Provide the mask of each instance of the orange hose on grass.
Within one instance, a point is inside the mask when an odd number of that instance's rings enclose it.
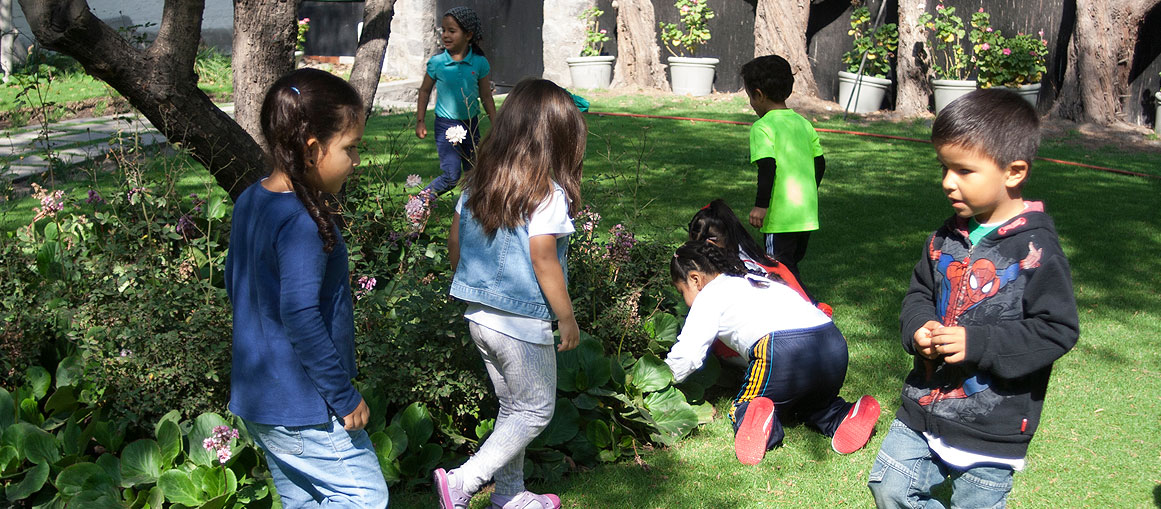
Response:
[[[752,122],[734,121],[728,120],[640,114],[608,112],[591,112],[587,114],[599,116],[618,116],[623,117],[689,121],[727,124],[734,125],[752,125]],[[1079,167],[1118,174],[1144,178],[1161,179],[1161,176],[1076,162],[1043,157],[1037,157],[1037,159],[1048,162]],[[855,131],[817,128],[816,131],[820,132],[861,136],[897,140],[930,144],[929,140],[914,138]]]

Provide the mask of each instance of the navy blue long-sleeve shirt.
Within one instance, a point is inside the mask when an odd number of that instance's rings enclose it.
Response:
[[[347,249],[340,235],[332,253],[325,253],[316,225],[294,193],[273,193],[257,183],[245,190],[235,204],[225,272],[226,287],[233,307],[233,353],[229,410],[246,420],[270,425],[301,426],[329,422],[331,413],[341,417],[352,413],[362,399],[350,381],[357,373],[355,364],[353,310],[349,279]]]

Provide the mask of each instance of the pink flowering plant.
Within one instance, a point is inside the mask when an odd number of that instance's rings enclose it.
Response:
[[[591,7],[584,10],[578,18],[585,24],[585,36],[584,45],[581,52],[581,56],[598,56],[602,54],[604,43],[610,40],[607,29],[601,28],[599,24],[599,18],[605,12],[596,7]]]
[[[1036,35],[1020,33],[1012,37],[1007,37],[990,26],[990,16],[980,8],[973,16],[971,38],[975,61],[978,71],[978,82],[982,88],[1001,86],[1015,88],[1023,85],[1039,83],[1046,71],[1046,59],[1048,52],[1047,42],[1042,29]]]
[[[307,33],[310,31],[310,18],[297,19],[296,32],[296,51],[304,51]]]
[[[661,40],[672,56],[693,56],[699,47],[707,43],[711,37],[708,20],[715,18],[715,14],[708,4],[708,0],[677,0],[674,5],[678,10],[680,23],[660,22]]]
[[[847,34],[853,36],[852,49],[842,55],[842,60],[846,67],[847,72],[857,73],[861,70],[864,75],[885,79],[893,67],[891,61],[894,57],[898,44],[898,34],[897,25],[893,23],[885,24],[873,29],[869,8],[864,5],[860,5],[853,10],[850,19],[850,29]]]

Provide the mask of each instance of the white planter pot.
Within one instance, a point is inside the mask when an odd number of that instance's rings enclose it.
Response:
[[[1155,110],[1154,129],[1156,133],[1161,134],[1161,90],[1154,95],[1155,101]]]
[[[293,55],[294,55],[294,60],[295,68],[301,67],[304,59],[304,51],[296,50]]]
[[[1016,88],[1001,86],[991,87],[993,88],[1011,90],[1015,92],[1031,104],[1033,108],[1037,108],[1038,95],[1041,87],[1040,83],[1024,85]]]
[[[573,57],[566,59],[569,67],[573,88],[586,89],[603,89],[608,88],[611,82],[615,56],[588,56],[586,57]]]
[[[934,100],[935,113],[937,114],[952,101],[968,93],[977,89],[978,83],[974,80],[943,80],[937,79],[932,81]]]
[[[838,72],[839,82],[838,101],[840,106],[846,111],[857,113],[868,113],[880,109],[887,91],[892,82],[887,79],[873,77],[864,75],[860,78],[856,74],[843,71]],[[858,87],[854,86],[858,77]]]
[[[712,90],[715,67],[720,60],[716,58],[668,57],[672,90],[675,94],[699,96],[708,95]]]

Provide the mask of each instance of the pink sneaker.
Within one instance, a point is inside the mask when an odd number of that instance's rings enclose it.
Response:
[[[866,445],[871,435],[875,425],[880,415],[880,405],[874,398],[868,395],[864,395],[853,405],[841,422],[832,438],[832,447],[838,454],[847,454],[857,451]]]
[[[466,509],[469,505],[472,496],[462,489],[462,480],[455,477],[440,467],[433,472],[434,488],[439,499],[441,509]]]
[[[528,491],[524,491],[512,498],[502,505],[498,503],[497,499],[503,500],[495,495],[492,496],[490,509],[557,509],[561,507],[561,503],[559,497],[553,494],[535,494]]]
[[[763,458],[767,450],[767,444],[772,428],[774,416],[774,403],[767,397],[758,397],[749,402],[742,422],[735,435],[735,453],[740,462],[747,465],[757,465]]]

